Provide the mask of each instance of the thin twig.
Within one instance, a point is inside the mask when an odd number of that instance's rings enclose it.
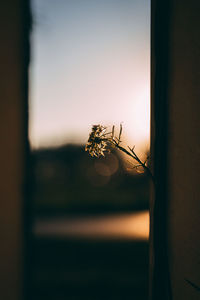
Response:
[[[117,144],[114,145],[120,150],[128,155],[137,161],[143,168],[151,178],[154,184],[155,182],[155,180],[153,175],[150,170],[145,164],[145,163],[142,162],[134,151],[134,150],[129,147],[129,148],[131,152],[131,153],[124,148],[120,146]]]

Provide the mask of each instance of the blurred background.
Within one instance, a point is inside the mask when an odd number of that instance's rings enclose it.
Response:
[[[121,122],[123,126],[122,138],[123,146],[135,146],[136,153],[144,160],[149,150],[150,114],[150,0],[31,0],[33,27],[31,37],[31,47],[32,57],[30,69],[30,111],[29,134],[32,152],[33,170],[33,217],[32,280],[31,286],[33,299],[92,299],[147,299],[148,291],[149,179],[144,173],[136,172],[133,168],[133,162],[115,151],[101,159],[92,158],[83,150],[93,123],[119,127]]]

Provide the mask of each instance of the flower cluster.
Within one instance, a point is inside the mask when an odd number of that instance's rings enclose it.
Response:
[[[88,141],[85,147],[85,151],[88,151],[91,156],[95,156],[97,157],[104,156],[104,152],[107,151],[109,151],[108,144],[108,140],[106,137],[106,127],[99,125],[94,125],[93,124],[91,133],[90,133]]]

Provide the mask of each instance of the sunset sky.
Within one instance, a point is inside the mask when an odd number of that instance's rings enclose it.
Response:
[[[31,39],[32,51],[32,61],[30,69],[30,140],[33,148],[68,143],[85,143],[92,124],[118,125],[123,121],[124,137],[130,146],[135,145],[140,147],[149,141],[150,95],[150,0],[32,0],[33,18],[33,30]]]

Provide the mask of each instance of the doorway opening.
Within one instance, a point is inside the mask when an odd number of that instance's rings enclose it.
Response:
[[[92,124],[100,124],[110,127],[123,125],[122,139],[125,146],[135,147],[136,154],[144,160],[149,150],[150,130],[150,1],[142,0],[69,0],[56,2],[52,0],[32,0],[33,30],[31,39],[32,59],[30,74],[30,130],[29,134],[32,151],[34,177],[33,212],[34,257],[32,283],[33,299],[92,299],[146,299],[148,292],[149,179],[147,175],[134,168],[132,162],[115,150],[104,158],[92,158],[84,150]]]

